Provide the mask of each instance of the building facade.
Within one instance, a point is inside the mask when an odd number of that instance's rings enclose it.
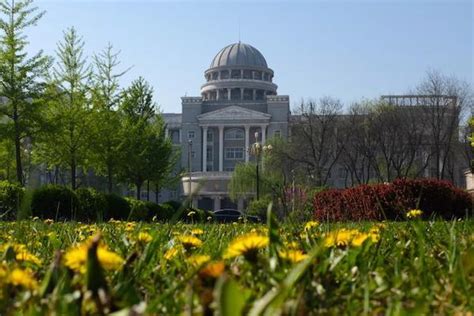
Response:
[[[230,200],[227,187],[236,164],[253,160],[248,150],[251,145],[257,141],[264,144],[268,138],[276,136],[287,138],[290,113],[288,96],[277,94],[277,85],[273,82],[274,72],[268,65],[263,55],[256,48],[240,42],[225,47],[219,51],[204,74],[205,82],[201,87],[201,95],[194,97],[182,97],[182,114],[164,114],[168,134],[174,144],[181,147],[181,167],[188,171],[182,179],[182,184],[178,194],[185,197],[192,193],[194,206],[205,209],[235,208],[244,209],[246,200],[241,199],[235,203]]]

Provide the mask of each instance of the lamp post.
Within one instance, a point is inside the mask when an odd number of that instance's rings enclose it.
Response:
[[[258,138],[259,140],[259,133],[255,131],[255,143],[249,148],[249,152],[251,155],[256,157],[256,199],[259,200],[260,191],[259,184],[259,169],[260,157],[265,153],[270,153],[272,149],[272,145],[263,146],[259,143]]]
[[[192,141],[190,138],[188,141],[188,182],[189,180],[188,187],[188,196],[191,200],[192,184],[192,166],[191,162],[192,156]]]

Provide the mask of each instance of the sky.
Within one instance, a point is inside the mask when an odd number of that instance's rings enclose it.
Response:
[[[268,65],[275,72],[274,81],[279,87],[278,94],[290,96],[290,106],[294,107],[304,99],[316,99],[326,96],[338,98],[346,105],[364,98],[376,98],[384,94],[402,94],[416,86],[429,70],[436,70],[448,75],[453,75],[472,84],[474,76],[473,21],[473,1],[424,1],[420,0],[374,1],[214,1],[121,1],[37,0],[36,5],[47,12],[37,25],[26,32],[30,43],[28,51],[35,54],[40,49],[54,57],[57,43],[62,40],[64,30],[73,26],[84,39],[86,55],[90,57],[110,43],[120,52],[121,69],[133,68],[121,78],[122,88],[141,75],[154,87],[156,101],[163,112],[181,113],[181,96],[199,96],[205,71],[218,51],[225,46],[240,40],[257,48],[265,57]]]

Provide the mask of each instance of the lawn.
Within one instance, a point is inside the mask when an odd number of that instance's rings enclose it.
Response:
[[[421,222],[415,219],[407,222],[327,224],[323,223],[279,224],[273,222],[267,225],[245,224],[175,224],[116,222],[89,225],[78,223],[58,223],[37,221],[0,222],[0,248],[2,259],[0,267],[0,314],[24,314],[45,315],[55,311],[59,314],[106,314],[111,312],[127,314],[132,308],[136,313],[206,315],[218,312],[224,315],[250,314],[255,315],[296,314],[386,314],[390,315],[425,314],[463,314],[474,309],[474,220]]]

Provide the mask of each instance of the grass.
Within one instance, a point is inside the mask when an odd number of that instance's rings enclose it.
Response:
[[[118,222],[89,225],[77,223],[45,223],[37,221],[0,222],[0,247],[3,262],[0,266],[0,314],[22,314],[47,315],[54,311],[60,314],[104,314],[112,312],[132,310],[149,314],[178,314],[199,315],[217,312],[226,315],[250,314],[255,315],[274,315],[279,313],[299,315],[316,314],[376,314],[399,315],[428,314],[463,314],[474,310],[474,220],[425,222],[415,221],[379,224],[373,223],[322,224],[306,229],[304,225],[284,224],[279,227],[274,220],[268,226],[251,224],[150,224]],[[82,272],[75,272],[65,266],[65,256],[51,265],[59,251],[66,253],[77,244],[83,244],[90,254]],[[249,233],[264,236],[268,243],[258,245],[246,244],[241,240],[237,242],[242,255],[223,259],[229,246],[235,238]],[[90,238],[100,233],[101,239],[99,249],[104,246],[125,260],[116,267],[105,269],[104,254],[93,252]],[[11,276],[14,269],[28,272],[39,284],[30,286],[26,283],[13,284]],[[193,236],[202,241],[202,245],[183,244],[179,236]],[[42,262],[34,262],[14,255],[23,251],[38,257]],[[299,250],[300,257],[284,258],[289,249]],[[330,235],[336,236],[337,245],[331,244]],[[362,237],[363,242],[355,243],[355,237]]]

